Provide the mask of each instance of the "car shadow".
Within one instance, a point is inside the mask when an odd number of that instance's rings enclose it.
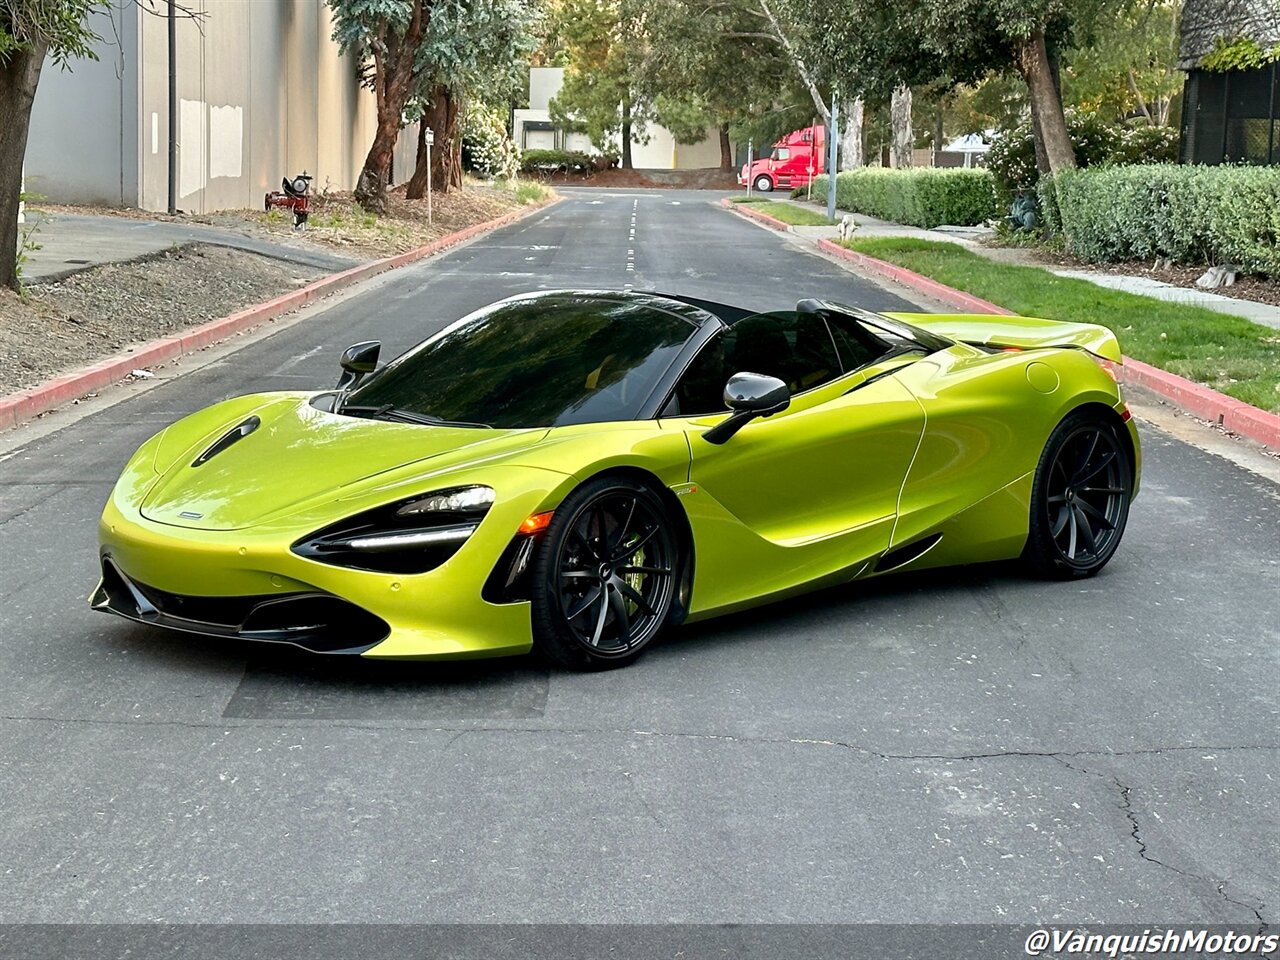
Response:
[[[670,634],[662,645],[686,652],[698,647],[712,648],[741,641],[744,634],[782,638],[781,632],[828,625],[832,617],[847,613],[873,619],[879,615],[897,615],[912,598],[924,596],[940,601],[950,595],[970,595],[976,590],[984,590],[1001,583],[1029,583],[1013,561],[999,561],[913,572],[905,572],[837,585],[683,626]]]

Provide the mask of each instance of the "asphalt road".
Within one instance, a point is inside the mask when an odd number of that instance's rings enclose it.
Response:
[[[142,439],[179,416],[231,394],[332,382],[339,350],[356,339],[382,338],[390,355],[470,309],[509,293],[544,287],[653,288],[778,309],[815,294],[883,309],[907,306],[885,290],[709,204],[708,193],[575,191],[560,205],[440,258],[399,271],[299,324],[15,448],[0,463],[0,922],[502,921],[507,922],[1233,922],[1280,919],[1280,653],[1280,501],[1275,484],[1145,426],[1146,479],[1119,555],[1099,578],[1080,584],[1034,583],[1008,567],[876,580],[684,629],[629,669],[590,676],[551,672],[528,660],[445,666],[336,662],[156,632],[90,612],[84,600],[95,580],[95,521],[117,471]]]

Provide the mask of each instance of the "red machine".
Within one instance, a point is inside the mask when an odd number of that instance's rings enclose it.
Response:
[[[825,172],[825,126],[815,125],[791,132],[775,143],[769,156],[755,160],[749,167],[744,164],[739,174],[738,183],[744,186],[750,183],[754,189],[766,193],[778,188],[788,189],[807,186],[814,177]]]
[[[273,208],[290,209],[293,213],[293,226],[295,230],[304,228],[308,218],[309,208],[309,193],[312,177],[304,171],[293,179],[286,177],[282,179],[282,191],[272,191],[265,194],[264,209],[269,212]]]

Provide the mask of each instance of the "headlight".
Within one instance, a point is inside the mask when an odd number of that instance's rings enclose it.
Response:
[[[400,507],[396,512],[396,517],[411,517],[435,513],[466,513],[487,511],[494,501],[494,490],[488,486],[474,485],[442,491],[409,502]]]
[[[475,531],[494,500],[494,490],[486,486],[475,485],[448,489],[379,507],[340,521],[299,540],[291,546],[293,553],[318,561],[344,567],[391,573],[424,573],[436,568],[449,559]]]

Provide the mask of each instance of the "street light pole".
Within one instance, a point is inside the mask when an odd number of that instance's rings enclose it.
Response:
[[[177,141],[178,107],[176,65],[177,50],[176,29],[176,0],[168,0],[168,41],[168,122],[169,126],[168,149],[168,184],[167,211],[169,215],[176,215],[177,187]]]
[[[828,183],[827,214],[828,219],[834,221],[836,206],[836,174],[838,142],[838,99],[833,90],[830,109],[830,128],[828,132],[828,159],[827,163]]]

